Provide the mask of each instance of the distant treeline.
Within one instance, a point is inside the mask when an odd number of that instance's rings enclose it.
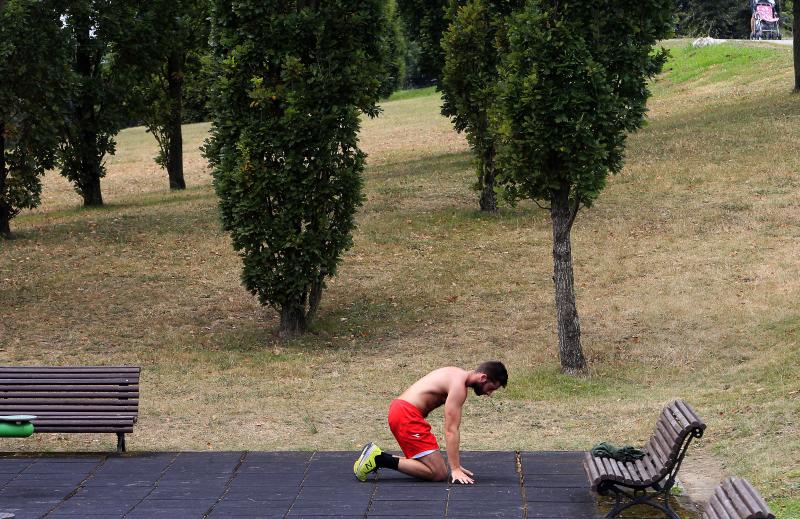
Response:
[[[748,38],[750,34],[750,24],[751,12],[749,0],[678,0],[677,4],[676,36],[710,36],[715,38],[738,39]],[[785,33],[790,33],[792,26],[792,0],[787,0],[783,2],[776,0],[776,9],[781,19],[781,25]]]

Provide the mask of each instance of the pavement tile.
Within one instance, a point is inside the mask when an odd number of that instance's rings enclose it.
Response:
[[[65,501],[58,506],[55,511],[61,514],[73,514],[73,517],[91,514],[98,514],[103,513],[112,516],[121,515],[130,510],[140,501],[136,500],[128,500],[116,498],[111,499],[107,498],[103,499],[87,499],[75,497]]]
[[[595,502],[595,497],[589,488],[565,488],[561,487],[557,488],[549,487],[531,487],[525,489],[525,496],[527,501],[532,502],[542,501],[547,502]]]
[[[585,503],[555,503],[551,502],[545,503],[529,503],[527,507],[528,512],[526,516],[530,519],[534,518],[561,519],[599,519],[599,515],[593,505],[590,507]]]
[[[10,506],[19,511],[16,518],[39,517],[50,510],[49,519],[84,519],[120,517],[132,508],[126,519],[199,518],[210,510],[210,518],[241,519],[281,517],[319,519],[325,517],[445,518],[476,517],[522,517],[525,505],[531,519],[596,519],[596,506],[581,467],[582,453],[525,452],[520,455],[525,476],[524,494],[520,487],[515,452],[465,452],[461,461],[476,474],[476,485],[423,482],[394,471],[383,470],[363,484],[352,477],[352,463],[359,452],[229,452],[131,453],[123,455],[63,455],[21,458],[0,457],[0,512]],[[74,492],[71,499],[61,500]]]
[[[430,501],[390,501],[373,501],[368,512],[368,516],[378,516],[411,515],[418,514],[425,515],[434,515],[439,514],[444,515],[446,508],[446,502],[440,500]]]
[[[421,486],[397,488],[386,488],[378,483],[377,489],[371,500],[375,501],[433,501],[440,500],[444,502],[448,499],[449,493],[447,487],[439,487]]]
[[[566,475],[552,474],[546,475],[525,475],[524,484],[525,488],[536,487],[548,487],[571,488],[586,488],[588,485],[587,479],[585,475],[570,474]]]
[[[85,487],[78,489],[75,493],[75,497],[97,499],[106,499],[112,496],[118,499],[132,500],[145,498],[153,489],[153,487],[137,486],[118,488],[113,488],[109,491],[109,487],[102,487],[94,486],[92,487]]]

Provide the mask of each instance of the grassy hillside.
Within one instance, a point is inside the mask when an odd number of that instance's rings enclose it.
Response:
[[[65,180],[49,174],[42,207],[11,222],[19,238],[0,245],[0,361],[5,364],[142,364],[142,420],[129,440],[130,449],[356,449],[367,439],[397,449],[384,421],[388,401],[429,368],[450,364],[470,367],[489,357],[505,361],[511,372],[510,386],[490,400],[471,398],[465,408],[462,443],[464,449],[585,449],[602,440],[637,444],[646,440],[663,403],[678,396],[687,399],[708,422],[707,433],[688,457],[706,461],[686,466],[687,475],[717,471],[749,477],[784,518],[800,518],[800,384],[797,380],[800,277],[800,98],[792,94],[791,48],[733,46],[688,49],[685,42],[668,42],[674,57],[654,84],[648,125],[629,139],[627,166],[608,186],[593,208],[579,214],[573,236],[577,298],[591,377],[577,380],[558,374],[549,214],[529,203],[491,217],[479,213],[471,160],[464,141],[439,114],[439,99],[433,92],[385,102],[382,117],[365,121],[361,143],[370,156],[355,243],[325,294],[315,332],[291,344],[276,339],[277,313],[260,306],[239,284],[240,262],[220,228],[209,176],[198,150],[208,125],[186,127],[187,192],[168,193],[166,176],[150,161],[156,150],[151,136],[136,128],[123,132],[103,185],[106,208],[85,211]],[[4,450],[111,450],[114,435],[40,435],[24,440],[6,440]],[[441,410],[431,416],[435,432],[442,433]]]

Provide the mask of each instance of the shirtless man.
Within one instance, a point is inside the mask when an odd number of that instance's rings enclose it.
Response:
[[[476,395],[490,395],[499,388],[506,386],[508,377],[506,367],[496,360],[483,363],[474,370],[468,371],[455,367],[445,367],[430,372],[411,386],[390,404],[388,416],[389,425],[405,456],[398,458],[383,452],[378,446],[371,442],[366,445],[354,465],[354,472],[359,481],[365,481],[368,474],[380,468],[390,468],[412,476],[431,481],[445,481],[448,473],[447,466],[436,439],[431,432],[431,426],[425,419],[430,412],[444,404],[444,419],[446,446],[452,481],[467,484],[474,483],[473,473],[461,466],[459,452],[461,415],[468,388],[472,388]]]

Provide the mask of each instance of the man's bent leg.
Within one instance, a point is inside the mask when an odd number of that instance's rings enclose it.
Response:
[[[398,470],[408,475],[431,481],[446,481],[448,474],[448,467],[440,451],[436,451],[419,459],[399,458]]]

